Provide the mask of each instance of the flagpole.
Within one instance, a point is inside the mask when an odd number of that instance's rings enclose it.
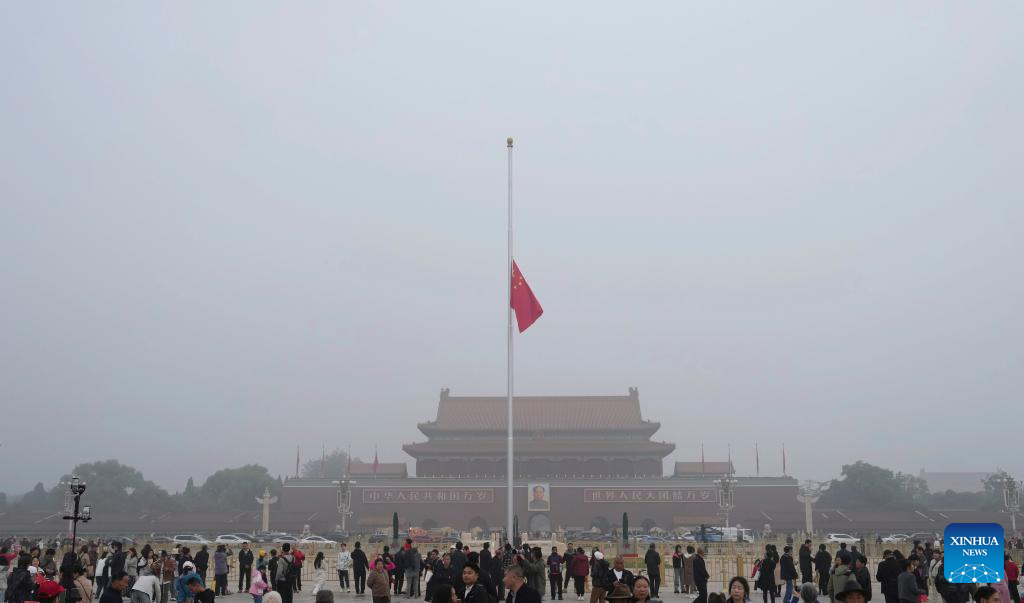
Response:
[[[506,299],[507,321],[507,472],[507,525],[506,536],[509,543],[515,543],[515,536],[513,532],[513,518],[514,514],[513,505],[514,436],[513,389],[513,343],[511,295],[513,249],[512,174],[512,161],[513,139],[508,136],[507,141],[508,163],[508,212],[507,231],[508,239],[507,243],[508,249],[506,267],[506,276],[507,294]]]

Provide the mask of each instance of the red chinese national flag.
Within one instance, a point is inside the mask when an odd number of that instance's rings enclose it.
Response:
[[[519,332],[523,332],[528,328],[543,314],[543,310],[539,302],[526,282],[517,264],[513,261],[512,265],[511,292],[510,304],[516,315]]]

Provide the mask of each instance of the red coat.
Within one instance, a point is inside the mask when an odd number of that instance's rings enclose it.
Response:
[[[587,576],[589,572],[589,558],[584,554],[577,553],[572,559],[570,570],[570,575],[574,577],[580,577]]]
[[[1020,571],[1017,565],[1011,559],[1004,564],[1004,569],[1006,580],[1010,582],[1018,581]]]

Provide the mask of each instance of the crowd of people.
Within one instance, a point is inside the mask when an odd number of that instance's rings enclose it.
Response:
[[[340,592],[366,596],[368,590],[373,603],[391,603],[392,597],[420,598],[429,603],[539,603],[545,599],[563,601],[566,594],[591,603],[658,603],[663,559],[653,543],[643,556],[643,568],[634,573],[621,555],[609,560],[597,546],[588,551],[569,543],[561,552],[556,545],[548,551],[526,544],[516,548],[507,543],[496,552],[486,542],[477,552],[458,542],[448,550],[433,549],[423,554],[410,538],[399,547],[368,554],[357,541],[351,551],[341,542],[335,564]],[[237,593],[248,593],[255,603],[293,603],[295,593],[302,591],[303,552],[287,543],[276,549],[253,551],[246,542],[237,553],[220,544],[211,553],[206,545],[194,553],[184,546],[158,551],[147,545],[138,550],[114,542],[108,552],[92,545],[58,556],[54,548],[24,547],[20,544],[0,548],[0,600],[4,603],[123,603],[126,598],[132,603],[212,603],[217,596],[231,595],[227,578],[236,565],[238,569]],[[1018,567],[1007,553],[1002,580],[991,584],[953,584],[946,579],[941,551],[930,542],[915,542],[907,555],[898,550],[885,550],[872,576],[865,553],[842,544],[833,556],[823,543],[815,550],[807,539],[795,553],[788,543],[780,554],[775,544],[768,544],[754,564],[750,582],[743,575],[732,578],[725,593],[709,593],[710,576],[703,548],[677,545],[671,556],[674,593],[693,596],[693,603],[749,603],[752,589],[761,591],[762,603],[836,603],[868,603],[874,598],[872,577],[885,603],[921,603],[941,599],[942,603],[1020,603]],[[327,558],[319,551],[312,562],[312,595],[317,603],[333,603],[333,589],[327,586]],[[207,587],[208,573],[212,568],[212,589]]]

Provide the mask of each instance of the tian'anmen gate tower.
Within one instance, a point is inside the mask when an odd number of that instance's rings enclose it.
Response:
[[[633,525],[641,528],[660,527],[666,530],[723,523],[717,480],[727,475],[734,479],[735,507],[730,514],[730,524],[759,529],[773,520],[778,529],[798,529],[803,523],[802,505],[797,502],[797,481],[790,477],[737,477],[730,461],[677,461],[670,476],[663,471],[664,460],[675,451],[677,444],[651,440],[662,425],[643,417],[638,390],[630,387],[626,396],[516,396],[515,401],[515,477],[514,508],[521,530],[540,535],[558,530],[593,530],[607,535],[617,526],[624,510],[629,513]],[[286,482],[281,503],[283,512],[309,515],[314,530],[326,531],[340,523],[338,511],[339,487],[351,489],[351,513],[347,531],[359,534],[390,527],[393,512],[398,512],[401,526],[428,528],[450,527],[460,531],[501,529],[505,512],[507,423],[506,397],[452,396],[448,388],[442,389],[434,419],[417,425],[427,440],[401,446],[415,461],[415,476],[410,478],[406,463],[353,464],[349,475],[318,479],[294,479]],[[687,449],[699,451],[701,437],[685,434]]]

